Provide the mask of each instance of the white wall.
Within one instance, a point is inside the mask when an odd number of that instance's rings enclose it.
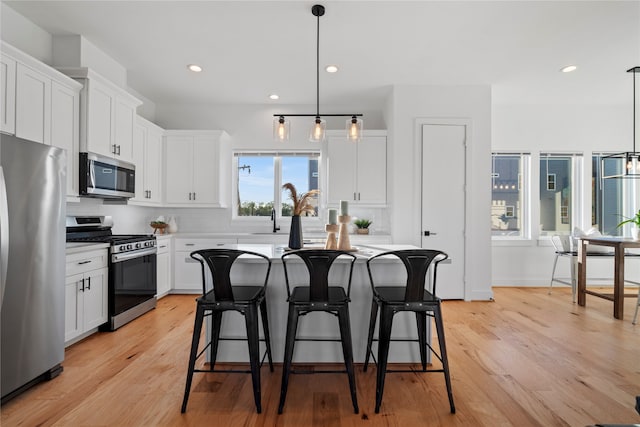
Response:
[[[0,38],[6,42],[48,65],[52,65],[52,36],[40,27],[25,18],[3,3],[0,3]]]
[[[471,121],[471,133],[468,154],[467,201],[466,212],[467,222],[466,237],[466,251],[472,259],[468,259],[466,271],[466,294],[471,299],[489,299],[493,296],[491,291],[490,210],[490,190],[489,186],[491,139],[491,92],[489,86],[395,86],[389,101],[390,107],[385,110],[389,124],[390,141],[388,145],[389,188],[388,201],[391,208],[391,227],[394,242],[420,244],[421,216],[420,185],[419,172],[414,157],[422,136],[415,133],[416,119],[435,118],[463,118]]]

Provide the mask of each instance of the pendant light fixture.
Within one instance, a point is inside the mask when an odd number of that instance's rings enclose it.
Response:
[[[320,17],[324,15],[326,9],[321,5],[314,5],[311,10],[313,15],[317,18],[316,62],[316,110],[315,114],[286,114],[282,113],[274,114],[273,129],[274,140],[283,141],[288,141],[290,134],[290,121],[285,118],[290,117],[314,117],[309,134],[309,140],[312,142],[320,142],[324,141],[326,134],[326,121],[321,117],[350,117],[346,122],[346,129],[347,139],[351,141],[357,141],[361,140],[363,127],[362,114],[358,113],[342,114],[320,114],[319,105],[319,86],[320,64],[319,54],[320,22]]]
[[[618,153],[602,157],[601,164],[602,175],[603,179],[614,178],[627,178],[640,179],[640,152],[636,152],[636,135],[637,131],[636,124],[636,93],[637,89],[636,82],[636,77],[640,72],[640,66],[636,66],[626,71],[633,74],[633,151]]]

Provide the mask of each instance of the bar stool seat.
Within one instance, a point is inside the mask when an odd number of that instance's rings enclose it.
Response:
[[[271,267],[271,260],[263,254],[232,249],[206,249],[192,252],[190,256],[202,265],[203,295],[196,300],[196,313],[185,390],[181,412],[186,411],[194,372],[207,373],[219,372],[230,373],[251,373],[254,397],[257,413],[261,413],[260,368],[262,364],[260,360],[259,349],[258,312],[261,314],[266,352],[271,372],[273,368],[265,293]],[[215,370],[215,366],[219,341],[228,339],[220,337],[222,317],[226,311],[236,311],[244,316],[246,329],[250,363],[250,370]],[[265,270],[264,281],[261,285],[231,285],[230,271],[237,258],[246,255],[264,259]],[[206,315],[211,317],[211,334],[205,347],[198,353],[203,322]],[[195,361],[208,349],[210,348],[209,369],[195,369]],[[213,289],[207,290],[205,264],[211,274]]]

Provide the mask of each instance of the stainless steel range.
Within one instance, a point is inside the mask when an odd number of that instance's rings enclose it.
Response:
[[[157,275],[157,252],[155,235],[112,235],[113,222],[110,216],[68,216],[66,221],[67,227],[67,242],[105,242],[110,244],[109,256],[108,303],[109,318],[108,323],[101,329],[113,331],[150,310],[156,307]]]

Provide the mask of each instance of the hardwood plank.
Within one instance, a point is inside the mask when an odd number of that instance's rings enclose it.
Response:
[[[262,369],[262,414],[255,414],[250,375],[226,373],[195,374],[186,415],[180,413],[193,323],[195,303],[193,295],[172,295],[159,300],[157,308],[113,333],[98,333],[68,348],[65,353],[64,372],[56,379],[39,385],[1,407],[1,426],[185,426],[218,425],[227,427],[244,426],[497,426],[582,426],[598,422],[617,423],[640,423],[640,415],[634,410],[635,396],[640,394],[640,325],[631,325],[635,300],[626,300],[625,320],[614,320],[610,301],[590,297],[585,308],[572,303],[570,289],[555,288],[550,296],[545,288],[495,288],[495,302],[446,301],[442,306],[457,414],[450,414],[443,376],[438,373],[388,373],[380,415],[373,413],[376,369],[374,364],[365,374],[360,364],[355,367],[360,414],[353,414],[346,374],[291,375],[284,413],[277,415],[281,377],[281,364],[271,373],[266,365]],[[221,369],[241,367],[231,364],[218,364]],[[321,368],[343,369],[340,364]]]

